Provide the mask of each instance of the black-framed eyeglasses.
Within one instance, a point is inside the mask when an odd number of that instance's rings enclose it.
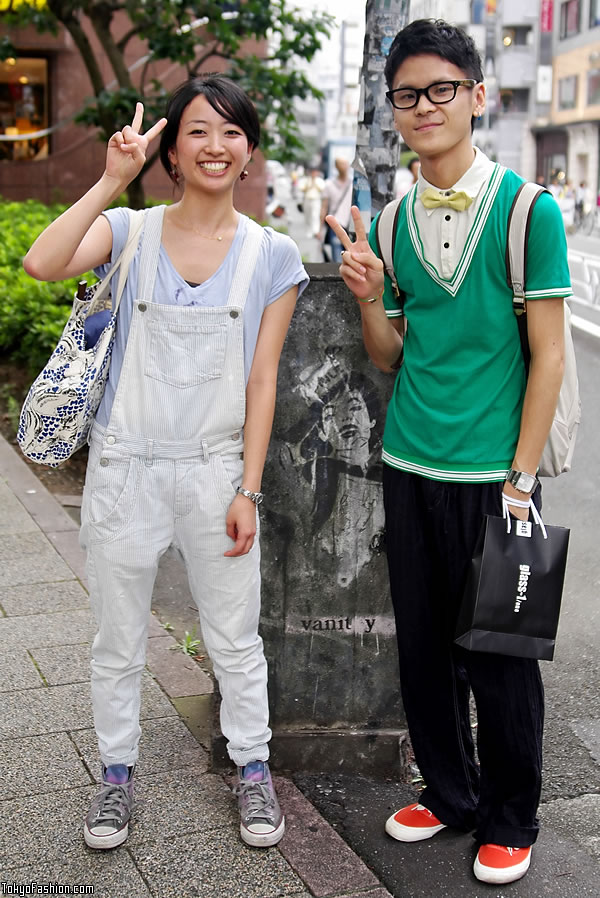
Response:
[[[473,88],[478,82],[472,78],[463,80],[442,81],[431,84],[424,88],[405,87],[392,90],[386,92],[386,97],[395,108],[405,110],[416,106],[420,99],[421,95],[425,95],[430,102],[438,105],[450,102],[455,98],[459,86]]]

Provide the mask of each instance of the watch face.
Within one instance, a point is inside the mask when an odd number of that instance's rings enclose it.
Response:
[[[527,493],[528,493],[533,491],[537,483],[536,477],[527,473],[512,471],[508,481],[518,490]]]

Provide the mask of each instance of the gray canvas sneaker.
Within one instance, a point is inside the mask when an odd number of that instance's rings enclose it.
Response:
[[[128,826],[134,803],[134,767],[129,771],[125,765],[113,765],[107,768],[102,768],[102,786],[93,800],[86,818],[84,828],[84,840],[89,847],[97,849],[111,849],[121,844],[128,838]]]
[[[267,762],[253,761],[238,770],[239,783],[233,790],[238,799],[241,818],[240,829],[241,838],[247,844],[254,847],[268,847],[277,844],[285,833],[285,820],[277,799]]]

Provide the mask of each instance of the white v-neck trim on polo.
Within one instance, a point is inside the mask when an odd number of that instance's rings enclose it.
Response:
[[[444,206],[426,210],[419,198],[422,192],[429,187],[438,188],[430,183],[419,173],[418,180],[406,198],[409,231],[414,249],[424,267],[437,283],[454,296],[462,283],[501,182],[505,169],[489,159],[479,148],[475,147],[475,155],[472,165],[450,189],[442,192],[465,191],[474,201],[463,213]]]

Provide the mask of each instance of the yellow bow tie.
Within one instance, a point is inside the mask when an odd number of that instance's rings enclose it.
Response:
[[[430,209],[441,207],[449,207],[457,211],[465,211],[474,200],[464,191],[457,191],[447,196],[432,188],[427,188],[421,193],[420,198],[425,208]]]

